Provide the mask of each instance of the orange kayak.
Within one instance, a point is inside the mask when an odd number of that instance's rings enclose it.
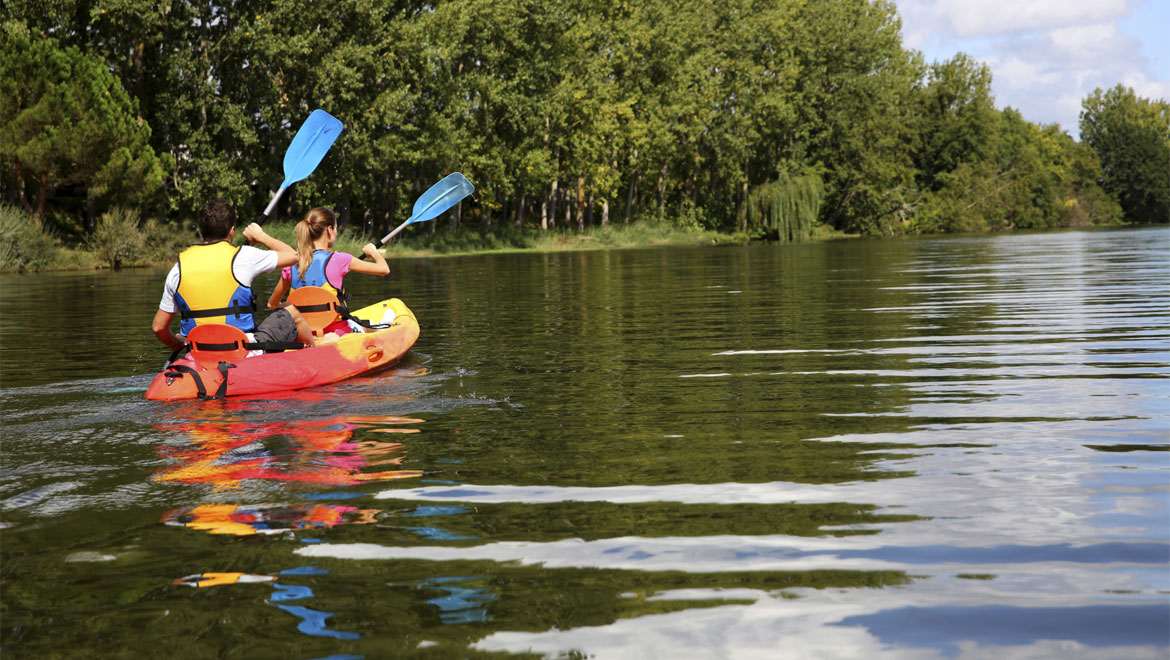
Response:
[[[411,311],[398,299],[390,299],[352,312],[353,316],[374,323],[381,321],[388,309],[395,312],[391,328],[344,335],[336,342],[279,353],[269,353],[227,362],[202,364],[189,354],[178,360],[154,378],[145,395],[148,400],[171,401],[210,397],[220,392],[225,376],[228,383],[222,392],[227,396],[253,395],[312,387],[335,382],[390,366],[411,348],[419,334],[419,326]]]

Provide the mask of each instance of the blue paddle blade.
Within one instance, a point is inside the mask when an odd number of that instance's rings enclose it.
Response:
[[[404,225],[433,219],[475,191],[475,187],[460,173],[456,172],[449,175],[435,184],[418,198],[412,210],[412,216]]]
[[[322,110],[318,109],[313,111],[298,131],[288,149],[283,162],[285,179],[281,186],[282,189],[309,176],[316,168],[344,128],[342,122]]]

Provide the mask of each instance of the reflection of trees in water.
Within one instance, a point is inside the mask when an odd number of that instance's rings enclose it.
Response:
[[[493,542],[526,541],[537,543],[573,538],[587,541],[623,537],[658,538],[666,537],[745,536],[785,535],[806,537],[867,535],[879,533],[881,524],[925,520],[917,515],[878,513],[875,505],[843,502],[827,503],[743,504],[689,504],[666,502],[625,503],[567,501],[543,504],[511,503],[477,503],[474,508],[421,506],[415,510],[396,514],[416,524],[420,518],[432,528],[439,524],[450,534],[465,538],[487,539]]]

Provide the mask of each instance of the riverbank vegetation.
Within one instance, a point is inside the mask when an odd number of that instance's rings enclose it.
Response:
[[[56,237],[52,230],[40,225],[22,209],[0,204],[0,271],[7,272],[160,266],[173,265],[180,250],[197,241],[197,234],[190,224],[184,229],[168,226],[154,219],[141,222],[135,211],[117,207],[99,218],[89,240],[72,246]],[[745,244],[754,238],[750,235],[680,227],[670,223],[637,222],[573,230],[541,230],[529,227],[503,226],[488,232],[440,231],[420,234],[409,241],[395,243],[383,249],[387,257],[435,257],[487,252],[524,251],[557,251],[688,245]],[[334,245],[337,250],[360,256],[364,245],[378,240],[352,230],[343,230]],[[268,233],[292,246],[296,245],[293,223],[275,223],[265,227]],[[812,231],[812,237],[823,239],[847,236],[822,225]]]
[[[989,68],[963,53],[930,64],[902,44],[896,5],[885,0],[659,1],[639,3],[566,0],[337,1],[263,0],[245,3],[150,3],[122,0],[17,0],[0,8],[5,46],[0,56],[0,176],[4,198],[50,238],[21,227],[22,246],[50,243],[86,250],[108,265],[135,263],[188,242],[195,209],[213,196],[230,199],[242,221],[259,216],[281,181],[281,159],[296,129],[313,108],[323,108],[343,121],[346,128],[316,172],[286,193],[275,213],[287,223],[316,205],[333,207],[350,236],[381,236],[407,217],[415,197],[445,174],[460,170],[477,185],[477,194],[436,221],[409,228],[401,242],[405,249],[479,249],[608,240],[616,226],[671,233],[804,240],[819,226],[834,232],[881,235],[1170,222],[1170,105],[1119,85],[1084,98],[1079,143],[1056,125],[1036,126],[1011,108],[995,108]],[[131,223],[140,229],[143,244],[96,248],[132,234]]]

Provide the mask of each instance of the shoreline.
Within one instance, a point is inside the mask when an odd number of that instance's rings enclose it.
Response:
[[[1159,225],[1113,224],[1033,230],[1012,230],[996,232],[911,234],[881,237],[871,237],[832,230],[822,225],[814,229],[811,236],[800,242],[771,241],[741,233],[732,234],[710,230],[685,230],[629,225],[601,228],[591,228],[580,234],[554,230],[547,231],[510,229],[500,233],[475,234],[465,247],[447,246],[442,241],[442,231],[412,238],[413,243],[440,242],[439,246],[398,245],[380,248],[386,259],[428,259],[489,254],[573,252],[636,249],[659,247],[716,247],[760,243],[793,244],[869,238],[881,240],[892,239],[950,237],[986,237],[1007,235],[1154,227]],[[174,263],[174,258],[129,264],[117,269],[101,262],[95,251],[71,246],[59,246],[54,266],[25,271],[0,269],[0,274],[8,275],[53,272],[73,272],[168,267]],[[360,255],[362,245],[375,239],[363,236],[357,241],[343,235],[335,246],[337,251]],[[291,224],[269,226],[270,234],[295,246]],[[525,242],[518,245],[485,245],[499,240],[501,236]],[[469,235],[463,233],[460,238],[467,239]]]

